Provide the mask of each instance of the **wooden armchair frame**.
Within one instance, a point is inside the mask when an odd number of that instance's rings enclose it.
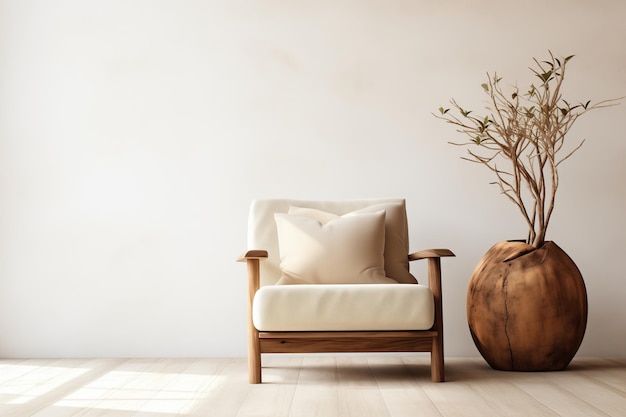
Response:
[[[410,261],[426,259],[428,263],[428,285],[434,297],[435,310],[434,323],[431,329],[419,331],[369,331],[326,332],[320,331],[298,332],[259,332],[254,326],[252,319],[252,305],[254,297],[260,286],[260,262],[269,256],[266,250],[250,250],[237,260],[247,263],[248,277],[248,350],[249,382],[255,384],[262,383],[262,373],[261,354],[274,353],[326,353],[349,352],[431,352],[431,378],[433,382],[441,382],[445,381],[443,331],[441,268],[441,257],[455,256],[449,249],[428,249],[408,255]]]

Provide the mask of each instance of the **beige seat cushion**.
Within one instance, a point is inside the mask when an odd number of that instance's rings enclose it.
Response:
[[[434,305],[433,296],[429,288],[423,285],[400,285],[396,284],[330,284],[267,286],[262,288],[256,293],[253,303],[253,324],[260,331],[362,331],[427,330],[432,327],[434,318]]]
[[[336,216],[323,223],[312,217],[293,214],[276,213],[275,217],[278,233],[281,277],[277,284],[353,284],[398,283],[385,275],[383,252],[385,241],[385,210],[375,212],[342,216]]]

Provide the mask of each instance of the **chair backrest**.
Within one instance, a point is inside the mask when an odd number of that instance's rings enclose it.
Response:
[[[290,206],[312,208],[340,215],[375,205],[388,203],[405,204],[405,200],[397,198],[379,198],[375,199],[367,199],[336,201],[314,201],[287,199],[262,199],[253,201],[249,212],[248,233],[248,250],[259,249],[268,250],[268,259],[261,263],[261,286],[275,284],[280,277],[280,259],[277,230],[274,217],[274,213],[288,213]],[[404,217],[404,229],[403,234],[408,247],[408,230],[406,226],[406,211]]]

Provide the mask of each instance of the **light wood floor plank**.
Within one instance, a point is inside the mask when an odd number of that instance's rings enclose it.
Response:
[[[597,362],[593,366],[573,364],[570,370],[565,372],[557,372],[548,374],[544,373],[545,378],[543,383],[531,382],[520,382],[516,384],[525,391],[530,393],[552,408],[563,414],[567,412],[572,415],[577,412],[582,416],[626,416],[626,393],[615,388],[601,380],[589,376],[590,372],[597,375],[605,365]],[[546,392],[552,392],[554,396],[546,396]],[[575,412],[568,411],[573,407],[577,408]],[[539,387],[543,388],[543,391],[538,392]],[[610,370],[603,371],[608,374]]]
[[[302,360],[301,358],[293,357],[271,357],[264,360],[264,383],[251,386],[247,396],[236,417],[249,417],[264,416],[289,417],[296,386],[295,381],[297,381]]]
[[[447,358],[447,383],[430,382],[428,358],[419,356],[329,356],[267,355],[263,358],[265,383],[260,386],[247,384],[247,361],[243,359],[114,359],[0,360],[0,417],[130,417],[208,416],[229,417],[368,417],[490,417],[538,416],[543,417],[621,417],[626,416],[626,361],[622,359],[576,359],[565,372],[527,373],[494,371],[480,358]]]
[[[422,385],[424,391],[440,412],[445,417],[477,417],[500,416],[503,414],[498,414],[498,409],[493,407],[493,405],[485,402],[474,390],[471,383],[460,378],[448,367],[447,371],[448,382],[436,384],[426,384]]]
[[[386,405],[390,417],[442,417],[441,413],[423,390],[422,383],[431,384],[429,373],[430,369],[429,360],[421,357],[375,357],[367,359],[371,370]]]
[[[76,414],[79,410],[75,409],[69,410],[61,410],[49,407],[59,399],[76,390],[105,373],[111,368],[119,365],[123,361],[117,360],[93,359],[76,359],[46,360],[39,359],[24,361],[20,364],[15,364],[11,366],[34,368],[38,369],[25,375],[14,382],[24,388],[31,387],[27,391],[23,392],[21,397],[14,398],[11,405],[0,407],[2,416],[37,416],[41,410],[45,410],[46,415],[53,417],[60,416],[70,416]],[[10,385],[0,383],[0,389],[4,390],[11,389]]]
[[[173,377],[171,363],[163,359],[132,359],[124,362],[87,386],[82,390],[78,390],[70,396],[69,400],[80,399],[92,402],[85,409],[74,416],[79,417],[98,417],[102,416],[123,417],[131,417],[141,413],[145,415],[146,407],[149,407],[153,399]],[[61,407],[76,406],[63,400],[54,405]]]
[[[468,388],[474,395],[476,400],[492,410],[489,415],[499,416],[522,417],[530,416],[537,417],[556,417],[560,415],[528,393],[522,390],[513,383],[517,380],[529,376],[535,379],[539,374],[527,374],[515,372],[508,372],[494,371],[483,361],[479,359],[473,360],[464,360],[456,366],[451,366],[453,384],[459,384]],[[453,360],[450,362],[459,362]]]
[[[337,367],[339,384],[338,391],[338,407],[339,415],[344,416],[381,417],[390,417],[385,402],[375,379],[371,371],[367,357],[359,356],[357,357],[341,357],[337,358]]]
[[[291,412],[291,417],[346,417],[340,415],[338,410],[339,396],[338,383],[339,379],[336,367],[336,359],[329,357],[307,357],[303,359],[295,392]]]
[[[577,361],[572,367],[573,370],[580,371],[585,375],[593,378],[600,383],[607,384],[621,394],[626,394],[626,373],[622,371],[626,368],[626,360],[609,359],[597,360],[599,359],[591,360],[582,359]]]
[[[247,360],[243,359],[223,359],[215,370],[213,375],[216,379],[214,383],[207,392],[205,392],[193,408],[187,415],[195,417],[220,416],[236,416],[249,393],[252,387],[247,383],[248,379],[247,368]]]

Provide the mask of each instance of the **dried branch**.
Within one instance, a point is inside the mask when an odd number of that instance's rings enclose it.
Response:
[[[529,69],[539,82],[531,84],[524,94],[516,85],[508,92],[501,87],[501,79],[496,73],[487,75],[487,82],[481,86],[489,98],[486,116],[478,116],[472,111],[462,107],[452,98],[450,108],[441,107],[435,116],[455,126],[469,140],[460,143],[449,142],[456,146],[477,146],[477,150],[467,148],[469,156],[462,159],[483,165],[493,172],[501,192],[518,207],[529,228],[528,243],[536,247],[542,247],[553,211],[559,180],[558,167],[582,147],[584,139],[570,148],[566,142],[566,136],[579,117],[592,110],[609,107],[619,104],[623,97],[600,101],[591,105],[590,101],[573,105],[562,97],[561,91],[565,77],[567,63],[574,57],[556,58],[550,51],[548,60],[542,61],[533,58],[534,66]]]

